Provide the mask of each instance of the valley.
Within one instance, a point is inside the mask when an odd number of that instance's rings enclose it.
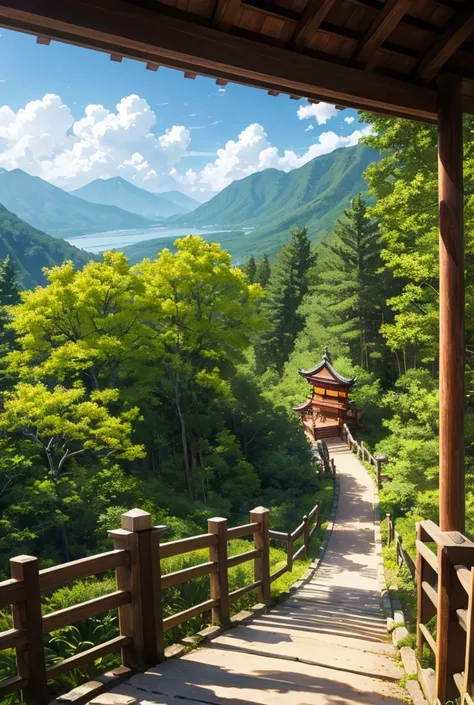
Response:
[[[241,264],[251,256],[260,258],[265,254],[273,258],[287,240],[292,226],[306,227],[311,241],[315,244],[331,231],[337,219],[356,194],[368,189],[363,174],[370,163],[378,160],[377,151],[361,143],[355,147],[341,148],[312,160],[303,166],[288,172],[268,169],[252,174],[232,183],[203,204],[181,192],[152,193],[119,177],[94,180],[85,186],[70,192],[65,191],[19,169],[0,171],[0,203],[19,220],[41,232],[43,239],[50,238],[63,243],[63,247],[50,243],[49,251],[57,253],[52,260],[47,255],[30,279],[35,283],[42,280],[41,267],[61,263],[63,255],[81,263],[109,249],[123,250],[132,264],[147,258],[154,258],[164,248],[173,248],[174,240],[187,234],[201,235],[208,242],[218,241],[231,253],[234,263]],[[4,243],[4,249],[13,251],[17,260],[25,261],[24,247],[12,237]]]

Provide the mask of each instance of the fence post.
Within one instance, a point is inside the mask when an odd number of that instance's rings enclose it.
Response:
[[[291,535],[291,533],[288,533],[287,552],[287,561],[288,571],[292,572],[293,560],[293,541]]]
[[[21,555],[10,560],[11,577],[15,580],[22,581],[24,586],[25,600],[12,606],[13,626],[25,634],[27,641],[26,645],[16,648],[17,674],[29,683],[23,691],[23,695],[26,701],[32,705],[48,705],[49,701],[47,683],[45,655],[44,648],[42,626],[41,594],[40,590],[38,559],[27,555]]]
[[[309,552],[309,525],[308,516],[304,514],[303,519],[304,526],[303,529],[303,537],[304,553],[303,551],[304,558],[308,558]]]
[[[265,604],[269,604],[271,599],[270,590],[270,571],[269,548],[269,510],[263,507],[258,507],[250,512],[250,523],[258,522],[261,526],[254,533],[254,540],[255,548],[260,550],[260,555],[254,559],[254,577],[255,581],[261,581],[261,585],[258,589],[258,597],[259,601]]]
[[[320,529],[321,529],[321,502],[318,502],[317,507],[317,528]]]
[[[387,522],[388,542],[388,547],[390,547],[392,542],[392,530],[391,517],[390,513],[387,513],[386,516]]]
[[[334,458],[331,458],[330,460],[332,473],[335,478],[336,475],[336,468]]]
[[[212,609],[212,624],[227,626],[229,623],[229,599],[228,576],[227,553],[227,519],[218,517],[215,517],[208,520],[208,533],[214,534],[217,539],[217,543],[209,548],[209,562],[217,562],[218,566],[218,573],[210,573],[210,597],[219,601],[218,606]]]
[[[168,527],[162,526],[153,527],[151,514],[139,509],[134,509],[121,515],[121,529],[108,532],[113,541],[115,549],[124,549],[130,551],[130,565],[116,568],[116,577],[117,589],[131,592],[131,602],[119,608],[120,635],[132,637],[133,643],[122,651],[123,665],[148,667],[164,661],[164,638],[161,587],[161,574],[159,542]]]

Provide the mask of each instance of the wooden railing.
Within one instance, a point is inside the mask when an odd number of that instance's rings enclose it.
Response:
[[[365,447],[364,443],[356,440],[352,435],[346,423],[342,428],[342,438],[346,443],[349,449],[356,454],[358,458],[367,463],[375,467],[377,482],[377,486],[381,487],[381,473],[382,465],[386,460],[386,458],[381,456],[374,456],[370,453],[369,449]]]
[[[389,513],[386,514],[387,534],[387,544],[389,547],[395,542],[396,560],[399,568],[404,564],[409,571],[412,579],[415,580],[416,574],[416,566],[409,553],[404,549],[402,536],[396,531],[394,521]]]
[[[473,693],[474,683],[474,543],[458,532],[442,532],[433,521],[423,521],[417,525],[417,551],[416,574],[417,596],[417,649],[419,677],[426,697],[431,704],[459,700],[465,705],[474,705]],[[434,654],[434,673],[422,666],[426,647]]]
[[[213,518],[208,521],[208,532],[198,536],[162,543],[166,526],[153,527],[151,515],[137,508],[122,515],[120,529],[108,532],[113,541],[114,550],[39,571],[38,559],[30,556],[21,556],[11,559],[11,579],[0,583],[0,609],[12,606],[13,628],[0,633],[0,650],[16,649],[17,675],[0,682],[0,701],[8,695],[20,691],[24,700],[32,705],[46,705],[49,701],[47,681],[56,679],[59,675],[114,652],[121,652],[122,664],[133,668],[144,668],[163,661],[165,653],[165,632],[197,616],[211,611],[213,624],[226,626],[230,620],[230,604],[249,592],[256,589],[259,603],[269,604],[271,583],[284,573],[291,570],[295,559],[308,556],[310,539],[315,530],[321,526],[321,509],[319,501],[291,534],[269,530],[269,510],[259,506],[250,513],[250,523],[229,529],[225,518]],[[120,636],[51,665],[46,665],[44,635],[89,617],[118,608]],[[116,590],[110,594],[48,614],[42,613],[42,594],[73,581],[104,573],[115,569]],[[170,616],[163,618],[162,591],[201,576],[208,576],[210,580],[210,599]],[[208,548],[208,561],[179,571],[162,574],[162,560],[194,551]],[[254,582],[229,593],[229,569],[248,561],[253,561]],[[270,540],[286,543],[287,549],[287,563],[274,573],[270,574]],[[253,544],[250,550],[228,557],[228,541],[251,536]],[[294,552],[295,542],[302,537],[302,545]]]

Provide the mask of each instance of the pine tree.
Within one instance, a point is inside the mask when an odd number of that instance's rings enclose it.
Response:
[[[257,363],[260,370],[273,366],[281,373],[293,349],[295,338],[304,325],[304,316],[297,312],[308,289],[308,272],[315,262],[315,257],[311,250],[311,245],[306,228],[294,227],[291,232],[291,241],[283,247],[273,268],[267,290],[267,296],[262,306],[262,312],[267,321],[268,325],[256,347]]]
[[[381,265],[380,256],[381,246],[377,222],[367,216],[367,205],[360,193],[351,201],[350,208],[344,211],[344,216],[336,223],[333,243],[324,243],[331,253],[327,266],[320,273],[320,281],[315,290],[315,300],[320,306],[322,323],[327,329],[329,337],[333,336],[349,345],[352,359],[368,370],[370,358],[379,356],[378,348],[381,343],[379,330],[384,320],[385,300],[384,291],[385,277],[377,272]]]
[[[244,271],[246,272],[250,285],[251,284],[255,283],[256,279],[256,263],[253,255],[250,255],[249,259],[247,263],[244,267]]]
[[[264,288],[266,288],[269,282],[271,275],[271,269],[268,256],[265,252],[262,259],[260,259],[256,267],[256,272],[255,281],[260,284]]]
[[[0,306],[14,305],[20,302],[19,290],[16,272],[11,260],[10,256],[7,256],[0,265]]]

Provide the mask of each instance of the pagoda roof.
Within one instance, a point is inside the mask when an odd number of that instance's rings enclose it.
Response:
[[[300,405],[292,408],[296,411],[301,411],[306,409],[312,406],[312,398],[311,398],[307,400],[307,401]]]
[[[299,374],[306,378],[316,377],[323,369],[326,369],[334,379],[336,381],[342,384],[349,385],[353,385],[357,377],[347,378],[341,375],[334,369],[329,352],[327,347],[326,347],[321,361],[315,367],[305,370],[299,368]]]

